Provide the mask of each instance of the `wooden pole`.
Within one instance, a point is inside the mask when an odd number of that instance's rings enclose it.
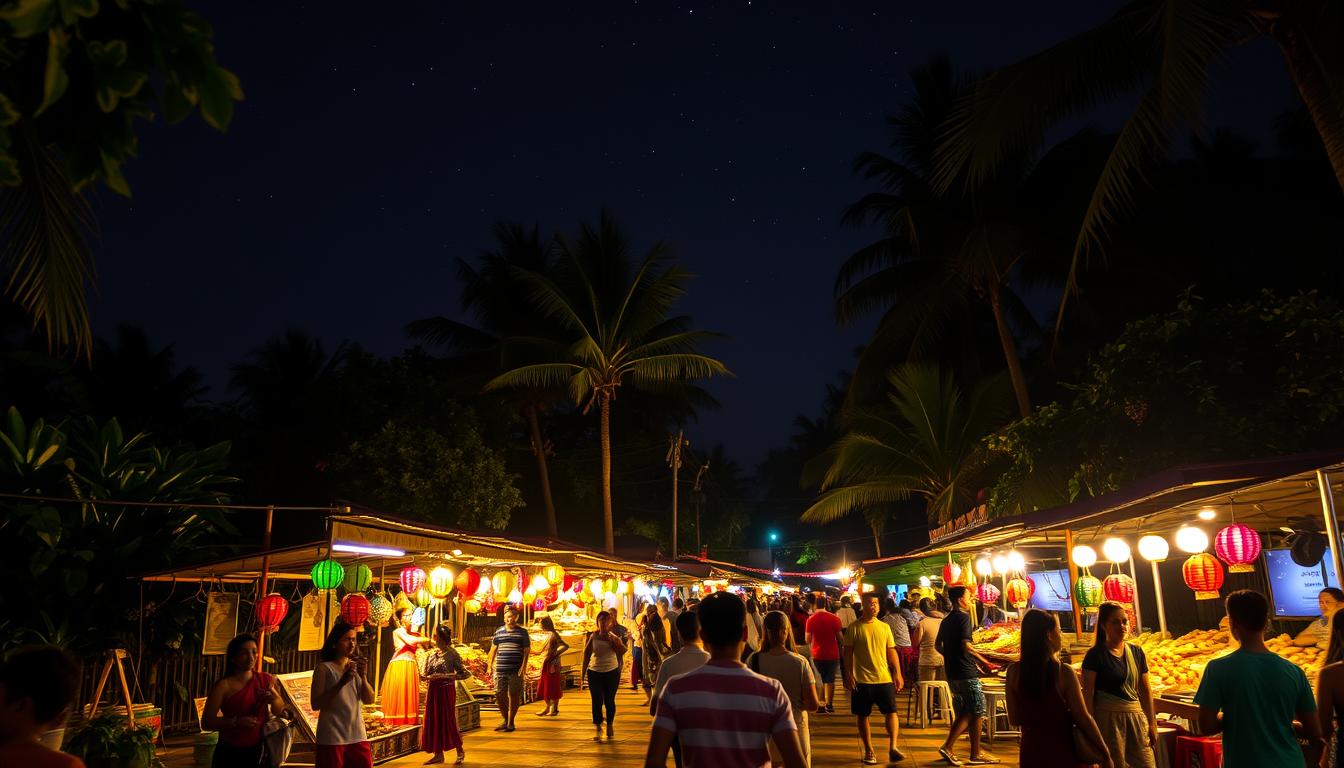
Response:
[[[1065,548],[1064,559],[1068,566],[1067,571],[1069,575],[1068,582],[1069,593],[1074,617],[1075,633],[1078,640],[1082,640],[1083,630],[1082,616],[1075,589],[1077,576],[1072,559],[1074,544],[1073,533],[1071,529],[1065,529]]]
[[[671,559],[675,562],[678,555],[678,477],[681,464],[681,453],[684,436],[684,431],[679,431],[668,452],[668,463],[672,470],[672,514]]]
[[[374,689],[376,693],[380,690],[381,660],[381,643],[382,623],[376,627],[374,681]],[[385,579],[386,571],[385,564],[385,560],[380,560],[380,570],[379,583],[380,595],[387,599]]]
[[[1344,548],[1341,544],[1340,526],[1338,518],[1329,474],[1323,470],[1318,469],[1315,474],[1321,503],[1325,530],[1329,541],[1330,551],[1337,576],[1344,577]]]
[[[1135,619],[1138,626],[1134,633],[1139,635],[1143,630],[1143,623],[1137,581],[1134,558],[1131,553],[1129,560],[1129,576],[1133,580],[1135,589],[1134,600]]]
[[[263,538],[263,556],[257,597],[258,603],[268,595],[269,583],[270,551],[271,547],[274,507],[267,507],[266,511]],[[256,671],[262,671],[267,632],[263,629],[258,632],[257,646]]]

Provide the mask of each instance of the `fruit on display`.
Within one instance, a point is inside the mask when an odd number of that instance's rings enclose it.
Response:
[[[1266,640],[1266,645],[1271,651],[1296,664],[1304,670],[1309,681],[1314,687],[1317,675],[1325,660],[1326,652],[1315,646],[1299,647],[1292,645],[1292,637],[1287,634],[1282,634]]]
[[[1014,655],[1020,652],[1020,625],[1008,622],[1001,622],[973,632],[972,641],[978,652],[1002,655]]]
[[[1155,692],[1183,692],[1197,689],[1201,675],[1209,662],[1233,652],[1229,634],[1226,630],[1195,630],[1176,639],[1160,633],[1143,633],[1130,641],[1143,649],[1148,659],[1151,686]],[[1266,640],[1266,648],[1302,668],[1313,686],[1325,655],[1324,651],[1315,647],[1295,647],[1289,634],[1281,634]]]

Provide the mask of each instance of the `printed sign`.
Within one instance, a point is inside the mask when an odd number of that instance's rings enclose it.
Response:
[[[203,637],[202,655],[223,655],[226,651],[228,643],[238,633],[239,593],[211,592],[207,596]]]
[[[318,713],[311,708],[310,697],[313,671],[275,675],[281,684],[281,693],[290,709],[299,714],[298,725],[300,730],[310,742],[315,741],[315,737],[318,719]]]
[[[328,627],[327,616],[336,612],[337,608],[334,590],[326,593],[326,600],[316,592],[305,595],[302,599],[298,646],[299,651],[321,650]]]

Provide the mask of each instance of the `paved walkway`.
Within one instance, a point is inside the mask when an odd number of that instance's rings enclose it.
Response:
[[[557,717],[540,718],[531,714],[543,708],[541,704],[529,704],[520,711],[515,733],[499,733],[492,730],[499,723],[498,712],[482,711],[482,728],[464,734],[468,766],[487,766],[491,768],[597,768],[642,766],[652,719],[643,703],[643,695],[625,687],[618,695],[615,741],[594,743],[588,691],[567,689]],[[837,692],[837,714],[810,717],[814,768],[837,766],[860,766],[861,751],[853,717],[847,713],[847,701],[842,690]],[[899,746],[909,757],[898,765],[905,768],[948,765],[936,753],[947,731],[941,723],[921,730],[904,724],[905,696],[898,697],[902,712]],[[1010,768],[1018,767],[1016,740],[1001,738],[988,749]],[[886,736],[879,717],[873,717],[874,743],[880,758],[885,756]],[[170,767],[190,765],[190,748],[171,750],[165,761]],[[402,768],[422,765],[429,756],[420,752],[382,765]],[[956,752],[965,758],[969,748],[964,736]],[[454,756],[450,751],[446,760],[451,767]]]

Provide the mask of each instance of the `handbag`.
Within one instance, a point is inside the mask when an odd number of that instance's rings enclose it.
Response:
[[[293,730],[294,723],[282,717],[275,716],[268,719],[263,728],[263,747],[261,765],[270,768],[279,768],[287,760],[294,742]]]

